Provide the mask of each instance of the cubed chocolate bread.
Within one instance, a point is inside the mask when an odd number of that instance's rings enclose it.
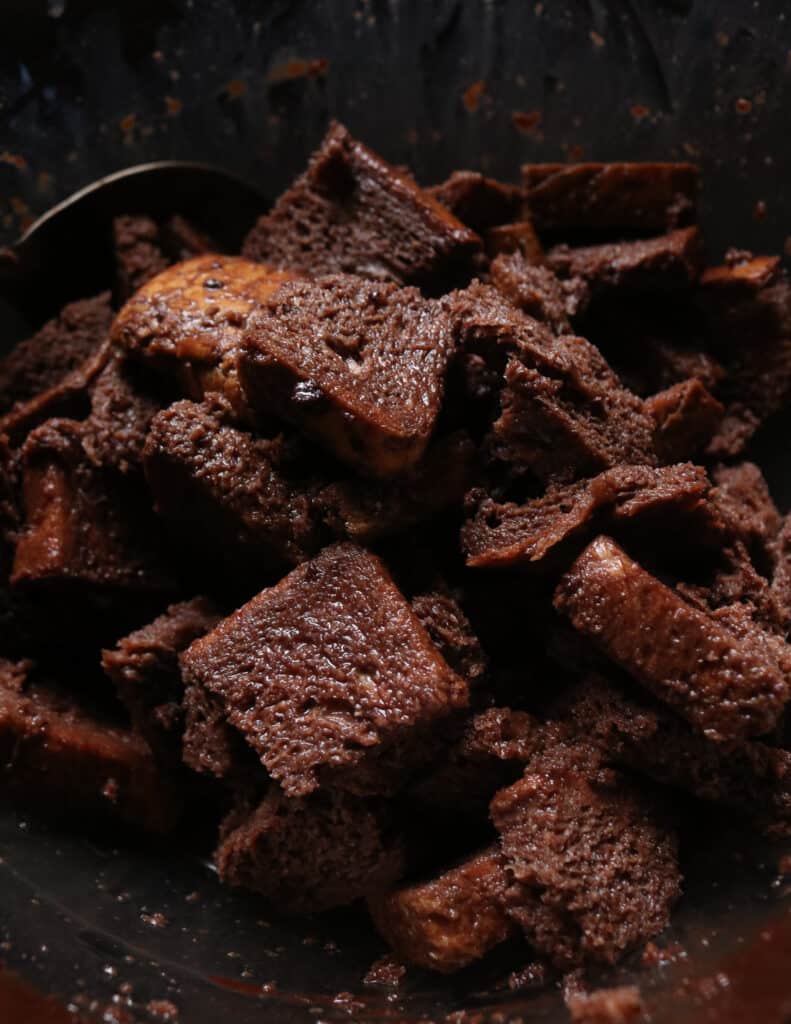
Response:
[[[520,251],[498,256],[492,261],[489,272],[491,283],[515,306],[530,316],[546,324],[556,334],[572,334],[571,320],[585,310],[589,295],[587,286],[581,278],[568,277],[562,281],[549,267],[532,265]]]
[[[450,594],[439,591],[433,591],[415,596],[411,602],[412,610],[449,666],[472,686],[480,683],[487,673],[488,659],[461,606]]]
[[[547,163],[522,165],[522,177],[527,205],[531,218],[539,229],[666,230],[694,221],[699,177],[697,166],[687,163],[584,163],[572,164]]]
[[[651,796],[612,772],[590,772],[574,760],[574,756],[560,757],[553,751],[536,757],[521,779],[495,796],[490,808],[511,884],[503,898],[511,917],[521,925],[531,946],[563,970],[586,961],[614,963],[627,951],[661,931],[668,924],[670,909],[679,896],[681,877],[677,862],[677,838],[662,814],[655,807]]]
[[[324,549],[315,559],[301,566],[275,586],[261,593],[188,649],[180,658],[186,682],[200,684],[222,700],[229,722],[239,730],[289,796],[302,796],[329,782],[341,767],[360,763],[417,726],[436,720],[467,704],[467,684],[448,667],[376,556],[350,544],[340,544]]]
[[[57,317],[45,324],[35,335],[17,345],[0,363],[0,414],[6,415],[14,408],[59,385],[100,349],[108,336],[113,317],[109,291],[95,297],[70,303],[63,308]]]
[[[127,301],[112,324],[113,342],[130,356],[175,380],[185,395],[198,400],[210,392],[222,392],[241,416],[246,411],[239,390],[237,364],[242,333],[250,315],[292,274],[238,257],[205,254],[169,268],[150,280]]]
[[[514,221],[522,212],[523,197],[521,187],[501,182],[477,172],[466,170],[453,171],[447,180],[438,185],[429,188],[425,191],[452,212],[456,218],[482,236],[487,229]]]
[[[726,522],[731,535],[743,543],[760,566],[768,568],[773,560],[772,546],[781,526],[781,516],[770,494],[768,485],[760,468],[752,462],[742,462],[731,466],[717,465],[712,471],[712,479],[717,488],[716,499],[718,510]]]
[[[660,463],[668,464],[696,457],[709,443],[719,427],[725,411],[723,406],[697,378],[690,378],[646,399],[645,407],[655,422],[654,445]]]
[[[520,254],[528,265],[542,265],[545,261],[545,253],[539,237],[531,221],[524,220],[500,225],[489,229],[485,234],[485,244],[487,252],[492,260],[500,254]]]
[[[128,710],[134,728],[148,741],[155,753],[173,759],[181,760],[181,735],[184,727],[182,703],[184,690],[177,656],[195,640],[207,632],[219,621],[220,616],[214,605],[206,598],[199,597],[169,606],[165,612],[151,623],[121,639],[115,649],[102,651],[102,667],[115,686],[121,700]]]
[[[710,487],[705,469],[684,463],[661,468],[620,465],[591,479],[567,485],[550,487],[544,495],[523,504],[498,502],[481,492],[471,492],[467,506],[472,514],[462,529],[461,542],[470,568],[526,568],[546,561],[549,567],[555,568],[573,555],[594,531],[621,523],[641,522],[646,529],[684,524],[695,525],[705,531],[704,539],[710,544],[721,539],[717,529],[716,512],[707,505]]]
[[[20,675],[0,674],[0,791],[40,813],[62,817],[108,818],[158,833],[174,827],[178,816],[178,803],[168,779],[160,774],[150,748],[140,736],[102,720],[77,702],[73,695],[49,684],[34,682],[23,686]]]
[[[274,787],[254,811],[234,811],[224,825],[222,838],[214,856],[221,880],[231,885],[261,893],[279,910],[294,913],[312,913],[351,903],[392,885],[403,873],[403,851],[397,838],[390,835],[382,809],[345,794],[318,794],[296,799],[287,797]]]
[[[689,288],[696,282],[703,268],[703,240],[699,229],[693,226],[678,229],[667,234],[634,241],[623,241],[583,247],[557,246],[546,253],[546,264],[563,279],[582,279],[588,286],[593,296],[615,289],[619,296],[625,292],[663,292]]]
[[[210,251],[212,247],[209,239],[182,216],[176,214],[162,224],[147,215],[123,215],[115,218],[113,222],[114,251],[116,267],[116,293],[119,300],[124,302],[141,287],[173,263],[183,261]]]
[[[319,149],[314,153],[304,174],[280,197],[271,212],[262,217],[248,235],[243,247],[244,257],[309,274],[352,273],[368,277],[437,288],[448,278],[467,268],[471,256],[480,246],[480,239],[406,172],[392,166],[351,136],[344,126],[333,122]]]
[[[504,860],[497,846],[491,846],[428,881],[415,883],[368,900],[369,910],[378,930],[400,958],[409,963],[441,973],[452,973],[472,963],[516,933],[516,928],[503,909],[500,901],[508,885]]]
[[[170,592],[175,582],[162,560],[155,523],[145,498],[95,467],[85,448],[85,424],[56,418],[37,428],[27,439],[22,454],[22,483],[23,525],[18,538],[11,577],[12,585],[29,587],[85,587],[93,591],[144,593]]]
[[[391,284],[370,282],[348,275],[332,275],[312,281],[293,281],[282,286],[248,322],[238,368],[246,402],[254,412],[274,413],[302,428],[307,434],[365,475],[384,478],[408,469],[420,459],[433,432],[443,397],[445,376],[454,345],[451,319],[443,303],[424,299],[416,289],[400,289]]]
[[[594,641],[604,653],[714,741],[730,741],[765,734],[774,727],[789,695],[787,685],[774,650],[756,635],[740,636],[720,620],[693,607],[667,586],[645,571],[609,538],[601,535],[586,548],[560,583],[555,594],[555,606],[569,617],[575,628]]]
[[[182,760],[192,771],[213,776],[228,783],[234,790],[262,784],[264,780],[257,757],[244,741],[241,734],[228,723],[222,699],[197,683],[189,683],[184,689],[182,704],[184,719],[184,729],[182,739]]]
[[[180,400],[154,416],[143,452],[144,471],[159,515],[193,548],[202,550],[209,534],[223,560],[252,572],[269,571],[298,564],[319,548],[323,533],[313,512],[308,483],[290,479],[279,470],[284,448],[283,438],[263,439],[237,426],[230,404],[218,396],[211,396],[201,404]]]

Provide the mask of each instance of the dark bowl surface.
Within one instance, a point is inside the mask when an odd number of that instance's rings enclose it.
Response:
[[[779,0],[267,0],[4,0],[0,19],[0,242],[10,243],[36,215],[86,183],[127,165],[175,157],[226,166],[274,197],[299,170],[332,116],[395,163],[408,163],[426,184],[464,166],[514,180],[523,161],[577,159],[692,159],[704,171],[703,224],[714,256],[731,244],[763,251],[791,251],[791,8]],[[448,980],[417,973],[393,991],[362,986],[361,977],[384,948],[360,915],[349,912],[307,922],[278,920],[255,898],[221,889],[207,864],[172,845],[151,846],[50,828],[7,809],[0,811],[0,960],[22,978],[95,1018],[118,1022],[178,1020],[182,1024],[331,1021],[442,1021],[469,1024],[567,1020],[558,989],[512,991],[506,979],[525,960],[495,962]],[[784,851],[731,835],[714,823],[701,823],[700,847],[686,852],[687,888],[670,934],[657,941],[666,953],[659,967],[628,963],[602,982],[638,981],[655,1022],[782,1022],[791,1016],[791,902],[777,864]],[[751,452],[765,467],[782,508],[791,506],[791,416],[782,415],[760,433]],[[62,1020],[55,1005],[20,1016],[0,983],[0,1022]]]

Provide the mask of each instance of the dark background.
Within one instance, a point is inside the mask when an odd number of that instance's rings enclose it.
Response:
[[[139,161],[175,157],[222,163],[277,191],[298,171],[332,115],[394,162],[408,163],[422,182],[438,181],[455,167],[468,166],[513,179],[524,160],[687,158],[700,161],[705,172],[704,218],[714,251],[735,240],[765,250],[781,250],[791,232],[791,6],[784,0],[268,0],[2,0],[0,44],[0,240],[9,242],[29,219],[91,179]],[[480,95],[465,93],[480,82]]]

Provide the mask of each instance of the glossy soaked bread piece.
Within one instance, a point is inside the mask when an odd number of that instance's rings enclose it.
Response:
[[[498,255],[492,262],[489,271],[490,281],[508,300],[525,313],[546,324],[556,334],[572,334],[570,320],[584,310],[589,296],[587,286],[581,278],[568,277],[563,281],[549,267],[532,265],[521,252]]]
[[[576,685],[560,699],[553,712],[572,724],[581,736],[600,745],[603,757],[647,776],[658,783],[685,790],[703,800],[733,808],[764,831],[775,835],[786,834],[791,824],[791,755],[786,751],[759,741],[748,741],[726,747],[709,740],[664,705],[631,692],[597,675],[592,675]]]
[[[719,620],[687,604],[681,597],[638,565],[608,537],[600,536],[586,548],[560,583],[555,594],[555,606],[569,617],[574,627],[592,640],[604,653],[713,740],[730,741],[765,734],[775,726],[787,698],[787,685],[774,651],[757,636],[739,636]]]
[[[545,255],[549,267],[563,278],[579,278],[586,282],[594,295],[610,290],[616,290],[620,293],[631,291],[669,291],[691,287],[695,283],[703,268],[703,242],[699,229],[694,226],[678,229],[665,235],[634,241],[624,241],[584,247],[556,246]]]
[[[479,568],[508,568],[534,565],[551,558],[551,564],[556,565],[558,558],[568,558],[582,540],[605,524],[611,526],[620,522],[643,521],[646,527],[684,522],[704,527],[713,515],[706,507],[710,486],[705,470],[687,463],[661,468],[646,466],[618,466],[591,479],[568,485],[549,488],[545,495],[522,504],[498,502],[480,492],[471,493],[469,503],[472,514],[462,529],[461,544],[466,554],[468,566]],[[709,529],[716,527],[713,518]]]
[[[425,191],[452,212],[456,218],[479,234],[483,234],[487,229],[514,221],[522,211],[522,192],[521,187],[501,182],[477,172],[465,170],[456,170],[441,184],[429,188]]]
[[[223,827],[224,834],[214,857],[221,880],[260,893],[277,908],[286,912],[316,912],[351,903],[394,883],[403,872],[403,853],[399,840],[388,833],[385,816],[381,808],[345,794],[319,794],[299,799],[287,798],[274,786],[255,810],[233,812]]]
[[[175,265],[150,280],[126,302],[112,325],[113,342],[130,356],[173,378],[186,396],[198,399],[213,391],[222,393],[240,413],[244,414],[244,405],[239,391],[237,363],[242,332],[250,316],[292,274],[238,257],[206,254]]]
[[[523,256],[528,265],[543,265],[545,258],[544,249],[534,226],[530,220],[522,220],[490,228],[485,234],[485,243],[487,252],[492,259],[501,254],[507,254],[518,253]]]
[[[500,902],[507,887],[505,864],[498,847],[493,845],[428,881],[415,883],[368,900],[368,906],[377,929],[400,958],[415,965],[443,973],[452,973],[479,959],[490,950],[515,934],[516,928],[506,914]]]
[[[139,592],[166,592],[173,589],[173,579],[162,560],[156,529],[144,497],[111,479],[90,460],[85,445],[85,424],[58,419],[48,421],[29,435],[22,453],[22,483],[23,525],[18,538],[11,577],[12,585],[83,586],[100,590]]]
[[[208,530],[224,557],[235,564],[248,560],[250,568],[268,569],[296,565],[318,549],[322,535],[314,514],[307,486],[291,480],[279,469],[284,447],[283,438],[265,439],[237,426],[230,406],[216,395],[199,404],[187,401],[178,402],[154,416],[143,453],[144,470],[159,515],[182,533],[194,548],[203,545]]]
[[[521,925],[530,944],[562,969],[587,961],[614,963],[625,952],[661,931],[668,923],[670,910],[680,893],[681,878],[676,857],[677,838],[652,803],[652,797],[611,772],[592,772],[577,764],[575,751],[559,754],[552,749],[538,756],[528,767],[523,778],[496,795],[490,807],[511,884],[504,898],[511,916]]]
[[[243,247],[244,257],[308,274],[353,273],[366,277],[433,286],[466,267],[473,252],[480,246],[480,239],[427,191],[420,188],[409,174],[394,167],[352,137],[342,125],[334,122],[303,173],[279,199],[270,213],[263,216],[248,235]]]
[[[636,464],[655,462],[652,437],[653,425],[639,398],[624,388],[597,348],[581,337],[555,336],[547,327],[511,306],[494,288],[475,283],[464,291],[455,293],[449,300],[463,349],[505,364],[500,416],[493,428],[497,454],[504,460],[528,467],[539,477],[572,480],[623,462]]]
[[[0,414],[7,414],[14,406],[28,401],[58,385],[97,352],[107,338],[113,318],[109,291],[94,297],[70,303],[63,308],[57,317],[45,324],[35,335],[17,345],[0,363]]]
[[[450,594],[439,591],[432,591],[415,596],[411,602],[412,610],[449,666],[472,686],[480,682],[487,674],[488,658],[466,615],[460,605]]]
[[[229,722],[242,733],[271,775],[290,796],[302,796],[329,782],[340,767],[358,764],[410,730],[443,717],[467,703],[467,685],[448,667],[376,556],[348,543],[331,546],[273,587],[262,592],[187,650],[181,660],[186,682],[203,686],[222,700]]]
[[[74,697],[46,684],[34,683],[22,687],[19,675],[9,683],[9,673],[3,671],[0,688],[0,790],[31,807],[37,807],[46,814],[70,819],[79,816],[108,818],[156,832],[166,831],[175,825],[179,808],[168,781],[160,775],[150,748],[140,736],[101,720],[86,708],[81,708]]]
[[[699,172],[695,165],[687,163],[589,163],[569,164],[523,164],[522,176],[527,206],[536,225],[543,229],[573,229],[577,228],[663,230],[694,220]]]
[[[690,378],[646,399],[646,409],[655,421],[654,446],[661,464],[674,463],[695,457],[707,446],[719,427],[724,413],[724,407],[697,378]]]
[[[119,640],[115,649],[102,651],[102,667],[114,685],[121,700],[128,710],[134,728],[147,739],[155,752],[181,756],[181,734],[183,727],[183,686],[177,656],[194,641],[214,627],[220,617],[214,605],[206,598],[200,597],[169,606],[164,613],[149,624]]]
[[[445,377],[454,346],[450,318],[443,304],[423,298],[416,289],[400,289],[391,284],[370,282],[348,275],[332,275],[312,281],[296,281],[283,285],[247,323],[239,369],[245,400],[254,412],[279,414],[366,476],[387,477],[407,469],[418,461],[431,437],[443,398]]]

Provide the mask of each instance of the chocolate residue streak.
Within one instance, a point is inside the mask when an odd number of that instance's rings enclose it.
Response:
[[[473,113],[477,112],[480,106],[481,100],[485,93],[486,88],[486,84],[484,80],[478,80],[465,89],[462,95],[462,101],[465,108],[468,113]]]
[[[650,116],[650,108],[641,104],[635,104],[630,107],[630,113],[634,120],[639,122]]]
[[[762,221],[766,219],[768,211],[767,203],[763,200],[759,200],[754,204],[753,213],[753,219],[757,221]]]
[[[54,998],[44,996],[15,975],[0,969],[0,1020],[9,1024],[16,1022],[27,1024],[78,1024],[79,1018],[70,1012]]]
[[[183,106],[183,102],[178,98],[170,96],[165,96],[165,104],[168,116],[176,116],[181,113]]]
[[[247,83],[240,79],[232,79],[227,83],[223,89],[223,94],[226,99],[233,100],[240,100],[247,92]]]
[[[599,33],[593,30],[591,30],[589,34],[591,41],[596,48],[601,48],[605,46],[605,40],[603,36]]]
[[[22,155],[12,153],[5,149],[0,155],[0,162],[7,164],[16,168],[17,170],[22,171],[26,170],[27,166],[27,161]]]
[[[787,256],[791,257],[791,235],[786,238],[784,245],[784,251]]]
[[[746,98],[742,97],[736,100],[734,105],[736,112],[743,115],[747,115],[752,111],[753,107],[752,101]]]
[[[515,110],[512,114],[512,123],[517,130],[524,134],[534,134],[542,122],[542,112],[537,110],[524,112]]]
[[[173,1003],[167,1000],[151,1000],[146,1007],[147,1012],[157,1019],[164,1022],[174,1022],[178,1020],[179,1016],[179,1010]]]
[[[293,58],[272,68],[267,76],[267,81],[274,85],[303,78],[314,79],[325,75],[329,67],[329,61],[323,58],[307,60],[298,58]]]

